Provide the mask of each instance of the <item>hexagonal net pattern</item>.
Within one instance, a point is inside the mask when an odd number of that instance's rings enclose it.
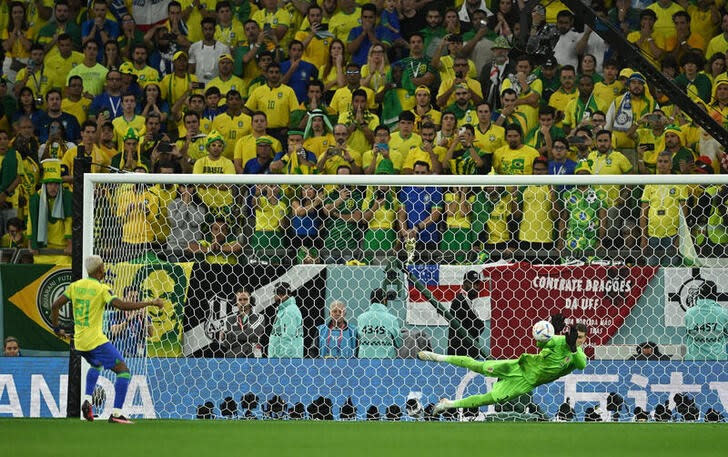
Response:
[[[240,176],[126,175],[87,175],[84,254],[100,254],[107,263],[107,281],[118,296],[131,301],[162,298],[165,306],[137,312],[108,311],[105,332],[126,358],[134,375],[125,406],[131,416],[183,418],[394,420],[559,420],[563,421],[712,420],[724,410],[728,394],[728,314],[721,304],[728,301],[726,197],[728,186],[693,177],[665,180],[592,177],[424,177]]]

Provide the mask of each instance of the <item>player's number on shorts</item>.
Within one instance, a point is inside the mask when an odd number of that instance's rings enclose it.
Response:
[[[78,305],[77,307],[74,307],[75,321],[77,325],[84,326],[89,326],[89,320],[90,300],[82,299],[77,299],[76,301]]]

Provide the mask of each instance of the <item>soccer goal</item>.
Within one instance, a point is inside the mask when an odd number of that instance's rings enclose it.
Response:
[[[133,376],[124,410],[133,417],[184,418],[395,420],[710,420],[709,410],[728,410],[728,368],[725,337],[706,302],[728,303],[728,264],[725,211],[728,185],[725,175],[594,176],[580,173],[572,176],[438,176],[86,174],[84,184],[83,255],[100,254],[107,263],[107,281],[119,297],[163,298],[165,308],[140,314],[108,313],[107,332],[128,360]],[[488,360],[508,360],[539,351],[532,335],[533,324],[561,313],[567,327],[582,323],[589,327],[585,349],[589,365],[523,395],[486,407],[431,414],[440,398],[458,399],[492,390],[496,380],[446,363],[417,360],[419,350]],[[100,394],[113,395],[111,383],[102,381]]]

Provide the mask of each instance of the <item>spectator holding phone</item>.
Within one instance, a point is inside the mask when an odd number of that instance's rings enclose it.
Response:
[[[630,135],[637,145],[637,172],[640,174],[655,174],[656,170],[656,162],[658,153],[665,149],[665,126],[668,121],[664,113],[661,109],[655,109],[650,113],[645,115],[635,123],[631,129]]]

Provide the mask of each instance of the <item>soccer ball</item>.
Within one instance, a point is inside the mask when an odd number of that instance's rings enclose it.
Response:
[[[537,341],[541,342],[545,342],[551,339],[554,335],[555,331],[553,325],[547,321],[543,320],[536,323],[533,327],[532,332],[533,338]]]

